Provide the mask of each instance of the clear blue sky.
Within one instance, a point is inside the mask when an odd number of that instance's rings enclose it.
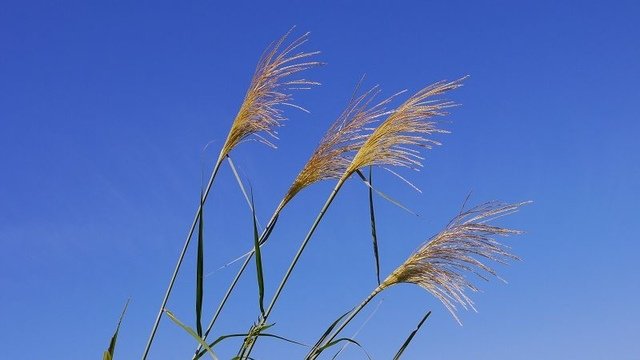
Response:
[[[368,84],[380,84],[386,95],[404,88],[414,91],[434,81],[472,75],[463,88],[449,97],[463,104],[444,126],[453,133],[439,138],[445,145],[428,153],[424,172],[407,174],[424,192],[418,194],[393,177],[379,173],[377,185],[422,215],[417,219],[378,198],[379,234],[383,274],[390,272],[419,244],[446,224],[471,189],[474,203],[495,199],[536,202],[502,223],[527,232],[506,241],[524,261],[498,269],[509,284],[492,281],[474,296],[480,313],[463,312],[461,328],[435,299],[413,285],[387,291],[380,309],[357,338],[378,359],[389,359],[426,310],[434,312],[406,354],[406,359],[640,359],[640,312],[636,304],[640,291],[638,271],[640,155],[638,108],[640,101],[640,9],[636,2],[487,2],[304,2],[224,5],[211,1],[177,2],[50,2],[4,1],[0,11],[0,337],[0,359],[95,359],[105,349],[125,299],[132,298],[115,357],[122,359],[139,358],[197,201],[201,170],[209,168],[230,125],[263,47],[293,26],[313,32],[308,49],[319,49],[328,65],[309,74],[324,85],[297,98],[312,114],[291,111],[276,151],[253,143],[243,144],[232,156],[254,188],[259,216],[264,223],[324,131],[342,109],[359,77],[366,72]],[[357,303],[375,286],[365,188],[354,180],[346,186],[324,220],[272,317],[280,334],[310,343],[331,320]],[[251,246],[250,215],[230,171],[225,165],[207,206],[207,271],[211,271]],[[273,289],[333,183],[323,183],[302,193],[282,215],[278,227],[264,251],[268,295]],[[244,331],[257,314],[253,274],[246,277],[219,325],[225,331]],[[151,359],[183,359],[193,346],[192,340],[167,320],[161,326]],[[193,261],[188,260],[169,306],[181,319],[193,324]],[[228,268],[207,277],[205,307],[210,314],[236,268]],[[254,353],[260,359],[295,358],[305,350],[264,339]],[[362,359],[357,349],[348,349],[343,359]],[[375,304],[358,319],[363,322]]]

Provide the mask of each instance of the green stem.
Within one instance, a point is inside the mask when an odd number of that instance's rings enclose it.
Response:
[[[186,238],[173,273],[170,280],[152,329],[141,360],[146,360],[155,336],[158,327],[176,279],[180,268],[192,237],[200,216],[200,211],[206,200],[213,184],[214,180],[225,157],[220,156],[217,161],[213,169],[203,195],[202,201],[197,210],[196,214]]]
[[[349,176],[343,176],[338,182],[329,196],[319,213],[298,250],[274,295],[268,307],[258,323],[265,324],[279,297],[282,291],[293,271],[300,257],[307,245],[324,215],[342,186],[348,177]],[[249,344],[244,352],[240,349],[243,355],[239,358],[243,359],[248,358],[258,338],[253,339],[250,339]]]
[[[333,333],[330,337],[326,339],[323,343],[314,348],[312,348],[305,358],[305,360],[314,360],[320,355],[322,347],[330,343],[349,323],[373,298],[383,290],[382,286],[378,286],[368,297],[357,306]]]
[[[253,249],[248,255],[226,292],[217,309],[204,334],[203,338],[205,341],[212,328],[222,311],[241,276],[255,253]],[[278,217],[285,204],[281,202],[269,221],[259,240],[261,246],[265,243],[274,227]],[[196,359],[201,350],[202,346],[200,344],[195,352],[193,359]]]

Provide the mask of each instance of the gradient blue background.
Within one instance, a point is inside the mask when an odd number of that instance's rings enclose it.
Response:
[[[640,154],[638,117],[640,62],[640,9],[636,2],[445,2],[279,2],[220,4],[210,1],[180,2],[51,2],[5,1],[0,7],[0,309],[0,359],[100,359],[126,298],[132,297],[115,358],[139,358],[197,201],[202,169],[208,171],[240,103],[262,48],[296,24],[299,32],[313,31],[308,50],[319,49],[328,65],[308,74],[324,85],[297,97],[313,114],[291,111],[276,152],[255,143],[243,144],[232,156],[254,188],[259,216],[264,223],[328,125],[339,114],[360,75],[367,73],[367,85],[380,84],[387,95],[404,88],[414,91],[434,81],[472,75],[463,88],[449,96],[464,105],[454,110],[447,127],[453,134],[439,137],[445,145],[429,152],[422,173],[403,173],[424,191],[420,195],[389,174],[378,173],[376,185],[422,215],[417,219],[378,198],[379,234],[383,275],[393,270],[419,243],[443,227],[472,189],[472,204],[493,199],[536,202],[501,223],[527,231],[525,235],[506,240],[524,261],[499,270],[509,284],[491,281],[474,298],[480,313],[462,312],[463,328],[457,325],[439,302],[415,286],[399,286],[385,293],[383,305],[357,338],[377,359],[389,359],[427,309],[434,313],[406,353],[405,359],[640,359],[640,330],[638,252]],[[375,286],[365,187],[351,180],[331,208],[272,317],[277,333],[311,343],[338,314],[356,304]],[[207,206],[207,271],[212,271],[251,246],[250,215],[228,167],[224,166]],[[264,253],[269,296],[332,185],[327,181],[304,192],[287,208]],[[247,276],[220,321],[220,331],[244,331],[257,314],[254,274]],[[168,321],[163,321],[151,359],[185,359],[194,341]],[[193,261],[188,259],[168,308],[193,325]],[[269,340],[261,340],[254,355],[260,359],[297,359],[305,350]],[[237,267],[232,267],[207,277],[205,306],[210,314]],[[376,306],[375,302],[346,333],[352,334]],[[342,359],[364,358],[357,349],[348,347]],[[237,342],[219,348],[222,355],[237,347]]]

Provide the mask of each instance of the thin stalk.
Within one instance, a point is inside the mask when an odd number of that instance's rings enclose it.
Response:
[[[208,325],[204,334],[203,339],[206,339],[212,328],[222,311],[226,303],[238,282],[241,276],[255,253],[253,249],[247,256],[244,262],[223,297],[212,319]],[[284,207],[284,203],[281,203],[276,210],[269,221],[265,229],[262,233],[259,240],[261,246],[264,244],[274,227],[280,213]],[[200,352],[202,347],[199,345],[195,352],[193,359],[195,359]]]
[[[202,200],[197,210],[193,221],[184,243],[184,244],[168,286],[153,326],[141,360],[146,360],[155,336],[158,327],[176,279],[193,234],[200,217],[201,209],[204,205],[219,169],[225,157],[220,156],[217,161],[213,169],[206,187],[203,194]]]
[[[264,316],[261,317],[260,324],[265,324],[292,272],[297,264],[300,257],[307,245],[327,210],[333,201],[338,192],[348,177],[349,176],[343,176],[338,182],[329,196],[319,213],[306,236],[293,259],[289,267],[275,293],[268,307],[265,312]],[[258,338],[255,338],[250,341],[245,354],[240,357],[241,359],[248,358]]]
[[[312,348],[308,355],[305,358],[305,360],[315,360],[320,353],[321,352],[317,351],[327,344],[331,343],[335,338],[364,307],[384,289],[379,285],[372,293],[353,310],[351,312],[349,315],[333,333],[332,335],[316,348]]]

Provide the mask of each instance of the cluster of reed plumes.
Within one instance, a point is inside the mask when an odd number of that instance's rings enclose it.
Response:
[[[204,210],[207,198],[219,170],[225,159],[237,175],[230,153],[243,141],[251,136],[272,148],[277,128],[285,120],[284,107],[303,108],[292,103],[292,90],[308,88],[319,83],[298,77],[300,73],[322,64],[314,58],[319,52],[300,51],[301,46],[308,41],[308,33],[288,43],[288,33],[269,47],[260,60],[247,92],[199,200],[199,205],[159,310],[143,355],[143,360],[148,357],[161,317],[165,315],[191,335],[199,343],[192,359],[208,355],[216,359],[215,346],[228,338],[242,338],[238,352],[234,359],[250,359],[252,350],[260,337],[284,338],[269,332],[269,317],[308,243],[345,182],[355,174],[368,186],[372,232],[376,265],[379,259],[372,196],[374,189],[362,172],[364,168],[382,167],[412,185],[391,168],[407,168],[417,170],[422,167],[423,151],[441,143],[434,136],[449,132],[439,127],[438,121],[455,103],[442,96],[463,85],[464,78],[452,81],[442,81],[425,87],[394,107],[393,103],[407,92],[402,90],[388,97],[380,97],[381,89],[376,85],[361,93],[361,80],[345,108],[329,128],[277,206],[264,230],[259,234],[254,205],[250,203],[253,216],[253,234],[252,248],[244,257],[244,262],[224,295],[206,329],[202,323],[204,288]],[[358,344],[352,339],[334,340],[349,323],[375,296],[395,284],[408,283],[418,285],[433,294],[459,322],[456,305],[473,309],[473,302],[465,292],[478,290],[468,276],[474,274],[483,279],[496,274],[488,261],[503,263],[510,259],[518,259],[496,240],[495,236],[515,234],[519,232],[489,224],[495,219],[515,211],[524,203],[508,204],[490,202],[461,212],[439,233],[422,246],[384,280],[353,310],[336,320],[309,350],[306,358],[315,359],[327,349],[345,340]],[[311,226],[269,302],[265,302],[265,287],[261,249],[270,237],[283,210],[302,190],[321,180],[336,180],[335,185]],[[243,333],[225,334],[218,331],[215,341],[207,340],[241,276],[254,258],[259,303],[257,320]],[[192,237],[197,233],[198,244],[196,258],[196,320],[195,329],[183,323],[165,308]],[[415,334],[415,330],[395,355],[398,359]],[[105,359],[112,359],[114,340],[105,355]],[[242,180],[237,176],[239,185],[246,194]],[[422,326],[430,311],[417,326]]]
[[[374,104],[375,99],[380,91],[376,85],[362,95],[352,97],[345,109],[327,131],[307,162],[294,181],[284,198],[286,202],[293,198],[301,189],[321,180],[338,179],[345,174],[352,161],[353,154],[360,149],[365,141],[370,137],[371,127],[375,121],[390,113],[384,108],[394,97],[390,97]]]

